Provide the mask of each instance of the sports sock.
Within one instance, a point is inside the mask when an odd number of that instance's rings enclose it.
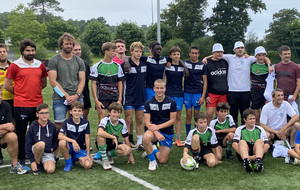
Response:
[[[186,136],[188,136],[188,134],[191,128],[191,124],[186,124]]]
[[[107,155],[106,150],[107,148],[107,144],[104,144],[104,146],[100,146],[98,143],[98,147],[102,158],[102,160],[107,160]]]
[[[71,156],[69,159],[65,160],[66,163],[72,163],[72,161]]]
[[[142,139],[143,135],[137,135],[137,145],[142,144]]]
[[[147,155],[147,156],[149,160],[150,161],[154,161],[155,159],[154,150],[152,153]]]
[[[134,143],[133,138],[133,134],[129,134],[129,141],[132,143]]]
[[[195,149],[191,149],[193,156],[194,159],[198,164],[199,160],[199,149],[193,150]]]
[[[176,134],[176,140],[180,140],[180,134]]]
[[[112,157],[118,156],[117,151],[115,148],[114,150],[110,151],[109,150],[109,155]]]
[[[156,155],[159,151],[160,150],[154,149],[153,148],[153,153],[155,157]]]
[[[231,141],[227,141],[227,145],[226,149],[228,150],[232,150],[232,142]]]

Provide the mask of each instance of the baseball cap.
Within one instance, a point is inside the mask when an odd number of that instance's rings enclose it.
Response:
[[[224,50],[222,44],[218,43],[217,43],[215,44],[214,44],[212,48],[212,52],[220,51],[224,52]]]
[[[235,49],[241,47],[245,47],[243,43],[244,42],[238,41],[236,43],[235,41],[234,48]]]
[[[267,54],[265,48],[262,46],[260,46],[256,48],[255,51],[255,56],[260,53],[264,53]]]

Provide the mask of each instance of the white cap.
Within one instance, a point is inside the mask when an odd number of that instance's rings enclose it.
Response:
[[[235,42],[234,47],[234,49],[233,50],[240,47],[245,47],[243,43],[244,42],[239,41]]]
[[[255,56],[260,53],[264,53],[267,54],[265,48],[262,46],[260,46],[256,48],[255,51]]]
[[[212,49],[212,53],[218,51],[220,51],[224,52],[224,50],[222,45],[223,44],[217,43],[213,45]]]

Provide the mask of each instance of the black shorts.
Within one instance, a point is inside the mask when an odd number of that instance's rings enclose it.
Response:
[[[0,148],[1,148],[5,149],[7,146],[6,142],[5,144],[0,144]]]
[[[253,150],[254,144],[251,144],[247,142],[248,148],[249,146],[249,151],[248,152],[249,156],[250,156],[254,155],[254,151]],[[236,153],[236,155],[238,159],[238,160],[242,162],[243,160],[240,155],[241,154]]]
[[[84,103],[84,109],[90,109],[91,107],[91,103],[90,98],[85,98],[83,99]]]
[[[202,157],[207,154],[212,153],[213,153],[211,148],[207,146],[203,146],[201,143],[201,150],[199,154],[200,157]]]
[[[251,93],[252,104],[251,105],[251,109],[261,109],[265,104],[266,100],[263,94],[264,94],[264,89],[263,91],[259,90],[251,89],[252,90]]]
[[[101,109],[108,109],[108,107],[111,103],[119,101],[117,99],[115,100],[98,100],[103,104],[104,108]]]
[[[107,149],[107,151],[110,151],[115,149],[116,147],[116,145],[112,143],[112,139],[106,139]],[[99,150],[97,141],[97,137],[95,140],[95,144],[98,151]],[[123,144],[122,142],[118,142],[118,145]]]
[[[11,100],[2,100],[6,102],[10,105],[12,112],[12,117],[14,118],[15,117],[14,114],[14,105],[13,107],[14,102],[12,98]]]
[[[223,141],[227,134],[228,133],[217,133],[216,136],[218,141],[218,145],[222,147],[223,148],[227,148],[223,145]]]

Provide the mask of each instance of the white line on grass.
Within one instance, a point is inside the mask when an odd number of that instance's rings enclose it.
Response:
[[[161,190],[163,189],[159,187],[152,184],[137,177],[136,177],[133,175],[129,173],[114,166],[112,166],[112,170],[127,178],[140,184],[150,189],[155,190]],[[101,161],[99,160],[94,160],[94,162],[97,162],[95,163],[101,164]]]

